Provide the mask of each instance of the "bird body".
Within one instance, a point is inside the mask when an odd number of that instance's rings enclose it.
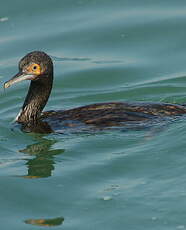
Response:
[[[75,120],[87,124],[105,126],[109,126],[116,125],[119,123],[129,122],[136,121],[141,121],[145,120],[159,117],[172,116],[176,116],[181,115],[186,113],[186,107],[184,106],[165,103],[144,103],[138,102],[132,103],[128,102],[110,102],[106,103],[102,103],[92,104],[80,107],[62,111],[52,111],[44,112],[41,117],[43,120],[48,119],[48,121],[52,120],[52,119],[56,120],[67,121],[71,121]]]
[[[51,92],[53,81],[53,63],[50,57],[46,53],[39,51],[34,51],[23,57],[19,63],[19,72],[10,80],[4,84],[4,88],[7,88],[16,83],[25,80],[32,80],[26,97],[21,110],[16,119],[17,122],[23,126],[23,130],[31,132],[47,133],[59,131],[64,128],[71,127],[88,126],[102,127],[119,126],[124,125],[129,122],[140,122],[156,118],[160,118],[170,116],[178,116],[186,113],[186,106],[166,103],[125,102],[109,102],[92,104],[67,110],[63,110],[42,112],[47,102]]]

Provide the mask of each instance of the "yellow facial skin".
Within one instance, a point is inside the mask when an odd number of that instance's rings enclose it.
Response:
[[[34,63],[30,65],[29,65],[26,70],[28,74],[41,75],[42,71],[41,70],[41,66],[38,64]]]

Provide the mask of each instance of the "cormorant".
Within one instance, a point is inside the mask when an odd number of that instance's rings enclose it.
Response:
[[[115,126],[122,126],[129,122],[139,122],[161,117],[182,115],[186,113],[186,108],[184,105],[180,105],[165,103],[121,102],[113,102],[92,104],[67,110],[63,110],[42,112],[47,102],[50,95],[53,83],[53,63],[50,57],[46,53],[40,51],[36,51],[29,53],[20,60],[19,65],[19,72],[11,79],[4,84],[4,88],[7,88],[16,83],[25,80],[29,80],[31,81],[28,93],[21,110],[16,118],[16,122],[20,123],[24,131],[44,133],[57,132],[65,128],[72,127],[83,127],[88,125],[94,127],[102,127],[100,128]]]

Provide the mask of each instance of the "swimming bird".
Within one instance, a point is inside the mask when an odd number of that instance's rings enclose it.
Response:
[[[165,103],[155,103],[133,102],[111,102],[91,104],[80,107],[67,110],[50,111],[44,112],[43,111],[51,92],[53,83],[53,63],[51,58],[45,52],[37,51],[33,51],[22,58],[19,63],[19,72],[10,80],[4,83],[4,88],[7,88],[14,84],[24,80],[29,80],[31,81],[29,89],[21,110],[14,121],[21,124],[23,131],[43,133],[59,132],[65,128],[88,127],[101,127],[122,126],[129,122],[139,122],[161,117],[174,116],[181,115],[186,113],[186,108],[184,105],[180,105]]]

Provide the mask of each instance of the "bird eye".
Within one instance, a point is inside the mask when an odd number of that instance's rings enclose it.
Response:
[[[34,63],[30,64],[27,68],[27,72],[31,74],[40,75],[41,73],[41,66],[40,65],[36,63]]]

